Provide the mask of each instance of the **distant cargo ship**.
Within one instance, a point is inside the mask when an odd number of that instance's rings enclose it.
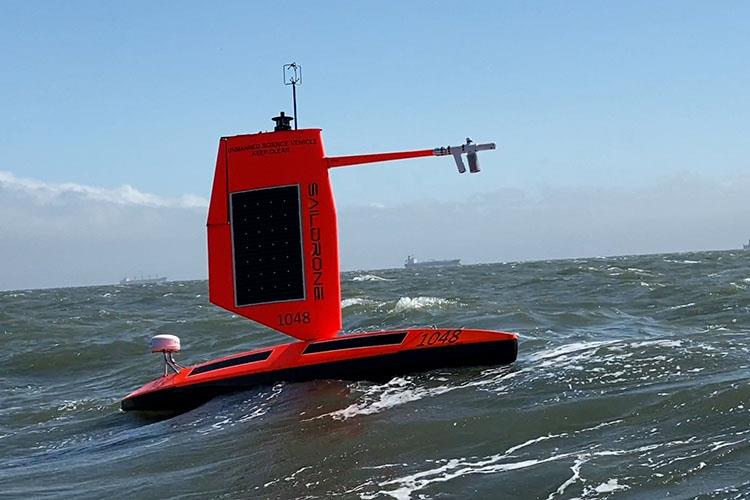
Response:
[[[433,260],[425,261],[421,262],[416,260],[413,255],[408,255],[403,267],[408,268],[438,267],[452,267],[460,265],[460,259],[442,260]]]
[[[743,249],[746,250],[750,250],[750,239],[749,239],[747,244],[743,244]]]
[[[121,285],[135,285],[148,284],[163,283],[167,281],[167,277],[145,277],[141,276],[140,278],[131,278],[127,277],[119,281]]]

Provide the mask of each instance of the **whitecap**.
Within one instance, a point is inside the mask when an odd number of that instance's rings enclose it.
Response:
[[[633,267],[629,267],[628,269],[627,267],[627,271],[632,272],[638,274],[645,274],[649,275],[653,274],[649,271],[642,269]]]
[[[346,493],[359,493],[360,498],[372,499],[386,495],[401,500],[411,499],[415,493],[425,490],[429,486],[472,475],[494,474],[524,469],[551,462],[574,461],[570,468],[574,474],[562,484],[550,497],[563,493],[568,487],[577,482],[586,483],[581,474],[581,466],[600,457],[638,455],[674,444],[670,443],[656,444],[627,449],[600,449],[596,447],[568,452],[560,452],[557,447],[547,456],[538,452],[533,457],[533,446],[544,441],[565,439],[575,435],[589,432],[602,426],[594,427],[555,434],[551,433],[533,438],[495,454],[482,457],[459,457],[429,461],[428,467],[420,471],[376,483],[370,482],[359,485]],[[620,489],[627,489],[628,485],[614,484],[610,478],[602,488],[613,487]],[[523,449],[527,457],[520,457],[518,452]],[[608,426],[619,421],[603,423]]]
[[[617,479],[613,478],[604,483],[602,483],[593,489],[598,493],[610,493],[619,490],[623,490],[628,489],[628,486],[619,484]]]
[[[667,308],[667,310],[677,310],[681,309],[695,306],[696,304],[691,302],[691,303],[684,304],[675,306],[670,306],[672,307]]]
[[[397,313],[409,310],[416,310],[428,308],[432,308],[446,306],[456,304],[456,301],[436,297],[420,296],[412,298],[407,296],[399,299],[391,312]]]
[[[628,346],[633,349],[649,346],[655,346],[672,348],[675,347],[682,347],[682,340],[676,340],[660,339],[656,340],[638,341],[629,343]]]
[[[384,278],[379,276],[370,274],[364,275],[358,275],[354,277],[350,280],[354,282],[375,281],[395,281],[392,279]]]
[[[438,395],[451,391],[455,388],[443,385],[435,387],[423,387],[416,385],[412,379],[397,377],[384,384],[371,386],[356,402],[345,408],[322,415],[316,418],[329,417],[338,420],[345,420],[356,416],[373,414],[411,402]]]
[[[472,388],[490,391],[496,394],[502,394],[507,392],[507,381],[532,370],[522,369],[509,372],[506,367],[488,369],[484,371],[481,378],[460,384],[452,385],[443,384],[431,387],[419,386],[413,378],[397,377],[384,384],[368,386],[356,402],[343,409],[320,415],[314,418],[330,417],[337,420],[344,420],[361,415],[370,415],[426,398],[438,396],[452,391]],[[443,377],[431,377],[432,381],[449,383],[451,379]]]
[[[341,307],[344,308],[351,307],[349,306],[364,305],[372,302],[370,300],[358,297],[353,298],[348,298],[341,301]]]
[[[613,344],[619,342],[618,340],[613,340],[609,341],[600,341],[578,342],[574,342],[537,353],[530,354],[527,358],[531,361],[535,361],[546,360],[551,358],[555,358],[573,353],[578,353],[582,351],[594,350],[602,346]]]

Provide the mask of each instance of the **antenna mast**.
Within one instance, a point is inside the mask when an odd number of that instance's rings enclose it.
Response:
[[[283,66],[283,73],[284,85],[292,85],[293,95],[294,130],[297,130],[298,126],[297,108],[296,87],[302,85],[302,67],[294,62]]]

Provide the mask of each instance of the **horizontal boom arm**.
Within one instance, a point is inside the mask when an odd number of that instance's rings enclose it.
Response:
[[[431,156],[434,154],[432,149],[425,149],[423,150],[370,154],[335,157],[327,157],[329,168],[363,164],[420,157]]]
[[[465,153],[469,162],[469,168],[472,173],[479,172],[479,166],[477,156],[477,151],[492,150],[496,149],[495,143],[481,144],[474,144],[471,140],[467,138],[467,143],[460,146],[452,146],[410,151],[382,153],[349,156],[331,157],[327,158],[329,168],[339,167],[404,159],[431,156],[438,156],[453,155],[460,173],[464,173],[466,169],[460,156]]]

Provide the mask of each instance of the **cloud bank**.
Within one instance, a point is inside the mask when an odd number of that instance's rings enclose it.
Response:
[[[587,188],[570,189],[548,188],[531,191],[497,189],[460,202],[425,200],[394,206],[339,207],[341,261],[343,269],[374,269],[400,266],[410,252],[422,259],[461,258],[464,263],[508,261],[736,248],[750,236],[750,177],[740,177],[722,183],[684,174],[643,189]],[[206,277],[205,223],[207,200],[189,195],[171,199],[139,191],[131,186],[105,188],[66,183],[57,184],[16,177],[11,172],[0,171],[0,289],[8,289],[113,283],[126,276],[160,274],[172,279],[202,279]]]
[[[208,200],[189,195],[173,199],[142,192],[127,185],[112,189],[68,183],[47,183],[36,180],[19,178],[8,172],[0,172],[0,289],[67,286],[116,282],[126,276],[163,274],[172,279],[193,279],[206,277],[205,238],[205,219]]]
[[[342,249],[342,263],[351,268],[374,268],[399,266],[407,254],[412,253],[423,259],[460,258],[466,263],[531,260],[738,248],[750,235],[750,176],[719,182],[689,175],[663,179],[655,185],[638,189],[584,187],[578,188],[545,188],[532,191],[500,189],[460,202],[426,201],[378,209],[371,207],[342,210],[339,218]]]

